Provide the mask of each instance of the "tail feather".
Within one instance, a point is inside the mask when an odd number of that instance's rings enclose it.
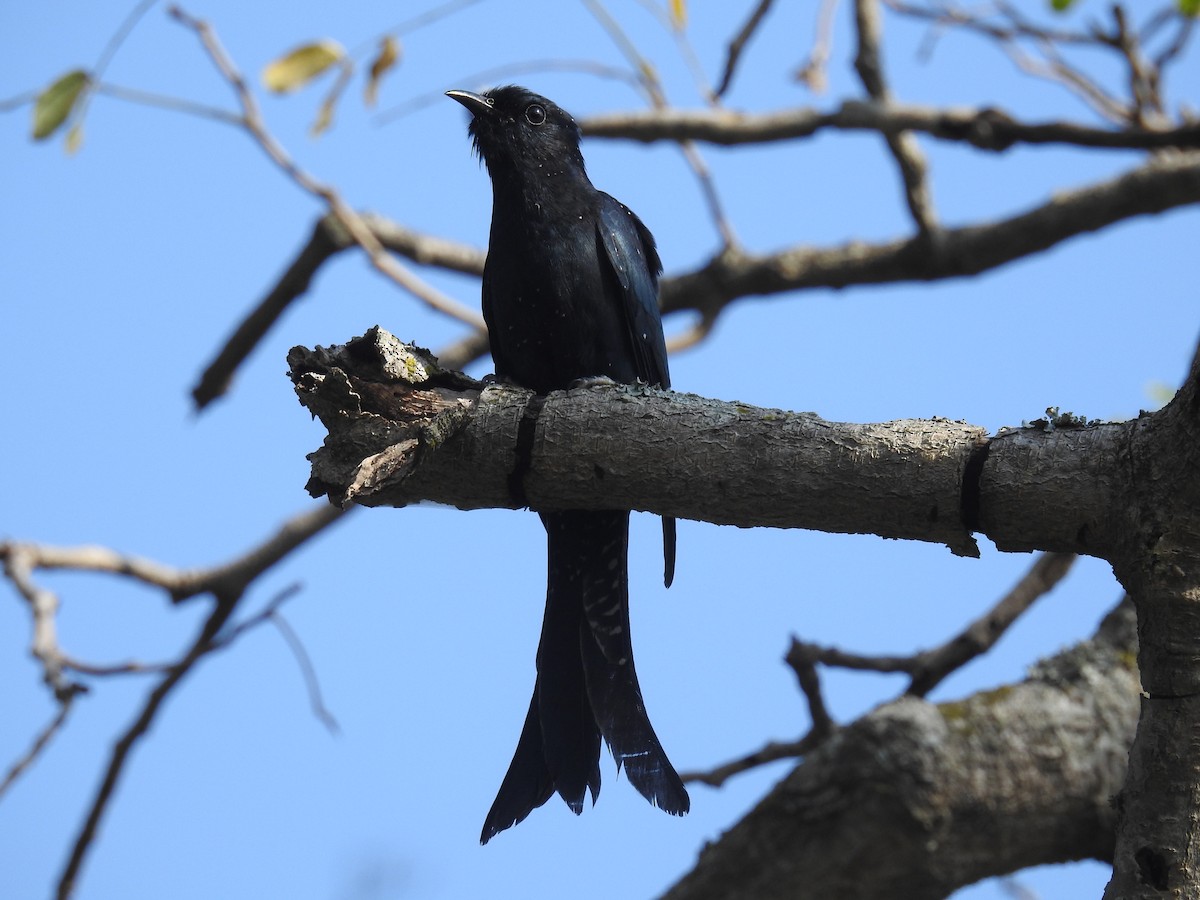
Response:
[[[541,514],[548,536],[548,583],[546,608],[537,658],[538,679],[516,752],[483,827],[481,843],[520,821],[557,791],[577,815],[581,811],[589,789],[594,803],[600,788],[600,737],[605,739],[620,769],[623,765],[630,783],[653,805],[679,816],[689,811],[687,790],[667,757],[649,721],[634,668],[630,633],[627,568],[628,512],[566,512]]]
[[[538,709],[538,687],[535,682],[535,689],[516,750],[498,793],[486,817],[480,841],[484,845],[498,833],[521,822],[536,808],[544,804],[554,792],[554,782],[547,767],[542,747],[542,733]]]
[[[690,802],[685,787],[667,757],[648,717],[634,666],[630,626],[627,561],[629,513],[624,511],[569,512],[542,515],[550,537],[550,556],[558,560],[557,568],[580,581],[571,587],[582,595],[583,619],[578,645],[591,713],[619,767],[624,766],[630,782],[652,804],[678,816],[688,812]],[[664,534],[673,538],[673,527],[667,527],[664,519]]]
[[[582,812],[586,793],[590,789],[594,803],[600,788],[599,754],[600,750],[600,732],[591,708],[580,654],[578,637],[581,627],[586,627],[579,597],[579,573],[557,564],[555,553],[549,553],[547,602],[537,656],[537,678],[535,693],[537,699],[545,764],[553,779],[554,787],[576,815]]]

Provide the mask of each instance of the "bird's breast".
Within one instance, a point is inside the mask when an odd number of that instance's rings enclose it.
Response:
[[[629,339],[610,272],[602,266],[595,223],[584,211],[568,215],[528,215],[508,220],[494,218],[484,278],[485,313],[497,371],[540,393],[563,388],[581,377],[606,376],[626,383],[636,379],[630,367]]]

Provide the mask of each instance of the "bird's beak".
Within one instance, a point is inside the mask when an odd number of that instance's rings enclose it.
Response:
[[[444,92],[447,96],[457,101],[469,110],[473,116],[490,115],[493,110],[493,101],[479,94],[462,90],[451,90]]]

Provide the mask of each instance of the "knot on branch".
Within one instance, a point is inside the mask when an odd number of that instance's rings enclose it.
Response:
[[[993,151],[1003,151],[1009,149],[1016,141],[1016,121],[1000,109],[990,107],[981,109],[967,118],[948,116],[943,117],[942,126],[948,135],[968,142],[978,148]]]
[[[362,336],[329,348],[293,347],[288,355],[289,375],[301,404],[329,430],[322,447],[308,456],[313,470],[306,488],[313,497],[327,496],[331,502],[342,507],[351,501],[370,506],[382,502],[381,493],[407,479],[420,459],[440,446],[459,429],[478,398],[482,384],[460,373],[442,368],[429,351],[403,342],[377,325]]]

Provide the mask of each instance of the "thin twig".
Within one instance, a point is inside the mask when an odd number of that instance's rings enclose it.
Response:
[[[324,704],[315,668],[300,638],[284,617],[276,611],[271,613],[270,619],[277,628],[292,652],[303,676],[311,707],[314,714],[326,727],[332,733],[338,733],[341,729],[336,719]]]
[[[994,606],[952,638],[939,646],[908,656],[865,656],[795,640],[788,654],[788,663],[794,666],[820,664],[859,671],[882,673],[904,673],[911,677],[905,693],[923,698],[948,676],[993,647],[1013,623],[1041,597],[1048,593],[1067,573],[1077,557],[1070,553],[1044,553],[1039,555],[1027,573]]]
[[[834,15],[840,0],[821,0],[817,20],[813,46],[808,59],[793,75],[796,80],[805,84],[813,93],[823,93],[827,86],[827,65],[832,51]]]
[[[680,777],[686,783],[701,783],[714,787],[719,787],[734,776],[782,759],[795,759],[811,753],[819,743],[806,736],[803,740],[787,742],[770,742],[757,751],[706,771],[689,771],[681,773]]]
[[[73,696],[86,690],[85,686],[64,677],[64,657],[58,642],[56,618],[59,606],[58,595],[37,585],[33,579],[33,570],[39,567],[38,550],[36,546],[3,541],[0,545],[0,557],[3,561],[5,574],[29,606],[32,620],[31,653],[41,664],[43,681],[53,692],[56,700],[61,704],[67,703]]]
[[[106,44],[92,71],[93,78],[97,81],[101,80],[104,72],[120,47],[140,20],[158,0],[141,0],[127,16]]]
[[[692,347],[700,343],[709,336],[717,320],[717,314],[706,314],[701,315],[698,321],[690,328],[685,331],[670,337],[667,342],[668,353],[673,354]]]
[[[458,86],[490,86],[497,81],[528,73],[563,72],[579,73],[624,83],[639,91],[643,88],[641,80],[626,68],[608,65],[591,60],[551,59],[540,59],[517,62],[489,68],[466,74],[457,80]],[[375,125],[384,125],[431,105],[445,102],[445,92],[441,88],[418,95],[380,112],[372,120]]]
[[[959,634],[939,647],[910,656],[864,656],[801,641],[794,636],[785,659],[795,673],[809,706],[812,724],[808,733],[798,741],[770,743],[758,750],[706,772],[690,772],[681,776],[684,780],[718,786],[735,775],[784,758],[797,758],[810,753],[839,730],[825,707],[816,668],[818,664],[861,671],[908,674],[912,678],[905,694],[923,697],[948,675],[991,648],[1012,623],[1040,597],[1053,588],[1067,573],[1076,557],[1069,553],[1044,553],[1039,556],[1029,571],[989,612],[970,624]]]
[[[293,518],[263,543],[226,564],[198,572],[175,570],[94,548],[73,551],[27,545],[0,544],[0,552],[10,559],[15,545],[35,553],[38,564],[47,567],[98,569],[141,578],[167,590],[175,601],[202,591],[213,595],[215,605],[186,653],[168,668],[148,697],[138,717],[114,745],[104,776],[72,846],[72,850],[58,882],[57,897],[62,900],[72,895],[80,870],[135,745],[147,733],[165,700],[202,657],[228,644],[229,639],[221,634],[253,580],[305,541],[342,516],[342,511],[331,507],[322,507]],[[291,594],[284,590],[268,606],[277,606]]]
[[[907,206],[922,236],[931,237],[939,230],[927,178],[927,166],[924,156],[911,133],[903,131],[886,135],[887,143],[901,173]],[[890,92],[883,74],[881,55],[881,18],[877,0],[855,0],[855,17],[858,45],[854,66],[870,98],[880,104],[887,104],[891,99]]]
[[[71,694],[59,704],[55,716],[36,736],[29,750],[11,766],[0,784],[0,799],[18,779],[38,758],[55,735],[63,726],[73,706],[75,695]]]
[[[1055,43],[1094,46],[1102,43],[1094,34],[1084,31],[1075,31],[1035,26],[1020,17],[1010,16],[1007,24],[999,25],[986,21],[983,16],[945,3],[939,3],[935,6],[919,6],[899,0],[881,0],[889,9],[902,15],[933,22],[936,26],[956,26],[1002,41],[1010,41],[1021,38],[1047,39]]]
[[[355,244],[336,216],[329,214],[318,220],[308,241],[277,282],[254,309],[241,321],[203,372],[191,393],[197,410],[201,410],[227,392],[238,368],[288,308],[307,291],[313,277],[328,259]],[[421,233],[376,215],[366,214],[361,218],[382,245],[418,263],[478,276],[482,271],[486,253],[476,248]],[[473,329],[471,334],[452,346],[459,369],[487,351],[487,335],[485,329]]]
[[[341,730],[336,720],[323,703],[318,679],[310,658],[299,637],[279,611],[281,606],[300,591],[300,584],[292,584],[277,593],[262,610],[225,631],[215,643],[219,646],[224,646],[232,643],[244,634],[266,623],[273,624],[278,630],[291,651],[301,671],[314,715],[334,734]]]
[[[347,205],[333,188],[318,181],[297,164],[278,141],[267,130],[256,99],[209,24],[190,15],[176,5],[168,11],[174,19],[194,31],[215,66],[234,92],[242,109],[241,124],[272,162],[302,188],[322,200],[354,239],[366,252],[373,267],[431,308],[476,328],[485,327],[481,315],[433,287],[387,253],[358,214]]]
[[[60,547],[30,543],[0,542],[0,560],[4,560],[7,569],[15,569],[18,578],[9,570],[9,576],[23,593],[30,588],[20,576],[22,572],[34,569],[104,572],[120,575],[165,590],[176,604],[201,593],[224,594],[239,594],[257,577],[296,548],[344,516],[347,511],[325,504],[319,504],[287,521],[269,538],[247,552],[225,563],[206,569],[179,569],[139,557],[123,554],[100,546]]]
[[[827,710],[821,690],[819,676],[814,660],[790,653],[786,657],[786,661],[795,673],[800,687],[809,705],[811,724],[810,735],[813,740],[821,740],[835,730],[837,726]]]
[[[959,634],[939,647],[918,654],[913,658],[912,679],[906,693],[923,698],[949,675],[992,648],[1014,622],[1040,598],[1049,592],[1066,576],[1076,559],[1075,553],[1040,553],[1026,574],[985,614],[971,623]]]
[[[636,46],[599,0],[583,0],[584,5],[607,33],[639,75],[642,85],[655,110],[667,109],[669,105],[654,67],[638,50]],[[679,141],[682,153],[696,176],[712,218],[726,248],[737,246],[736,235],[726,215],[710,171],[697,150],[689,140]]]
[[[1067,61],[1058,48],[1066,46],[1119,49],[1117,38],[1098,30],[1076,31],[1046,27],[1027,19],[1018,7],[1008,2],[998,2],[981,12],[940,3],[935,6],[919,6],[894,0],[882,0],[891,10],[907,17],[926,20],[941,28],[952,27],[976,33],[993,40],[1021,71],[1034,77],[1056,83],[1068,89],[1104,118],[1123,124],[1131,122],[1130,109],[1085,72]],[[1023,41],[1036,47],[1043,59],[1034,59],[1021,45]],[[988,15],[1000,17],[999,23],[990,20]]]
[[[715,92],[717,97],[723,97],[730,88],[738,65],[748,43],[770,10],[774,0],[760,0],[738,32],[731,40],[727,49],[727,55],[722,75]]]
[[[190,100],[102,82],[93,86],[96,92],[112,98],[145,106],[154,107],[197,117],[211,119],[226,125],[242,126],[241,116],[221,108],[195,102]]]
[[[57,883],[57,900],[67,900],[73,893],[83,863],[89,850],[134,746],[148,731],[167,697],[193,668],[197,661],[213,649],[216,636],[237,607],[240,595],[218,599],[213,610],[206,619],[195,640],[181,660],[173,666],[149,695],[139,715],[114,745],[105,772],[82,825],[74,841],[67,861]]]
[[[352,50],[350,55],[357,56],[370,51],[386,36],[400,36],[412,33],[477,3],[482,0],[449,0],[441,5],[422,12],[386,29],[375,37],[363,42]]]

